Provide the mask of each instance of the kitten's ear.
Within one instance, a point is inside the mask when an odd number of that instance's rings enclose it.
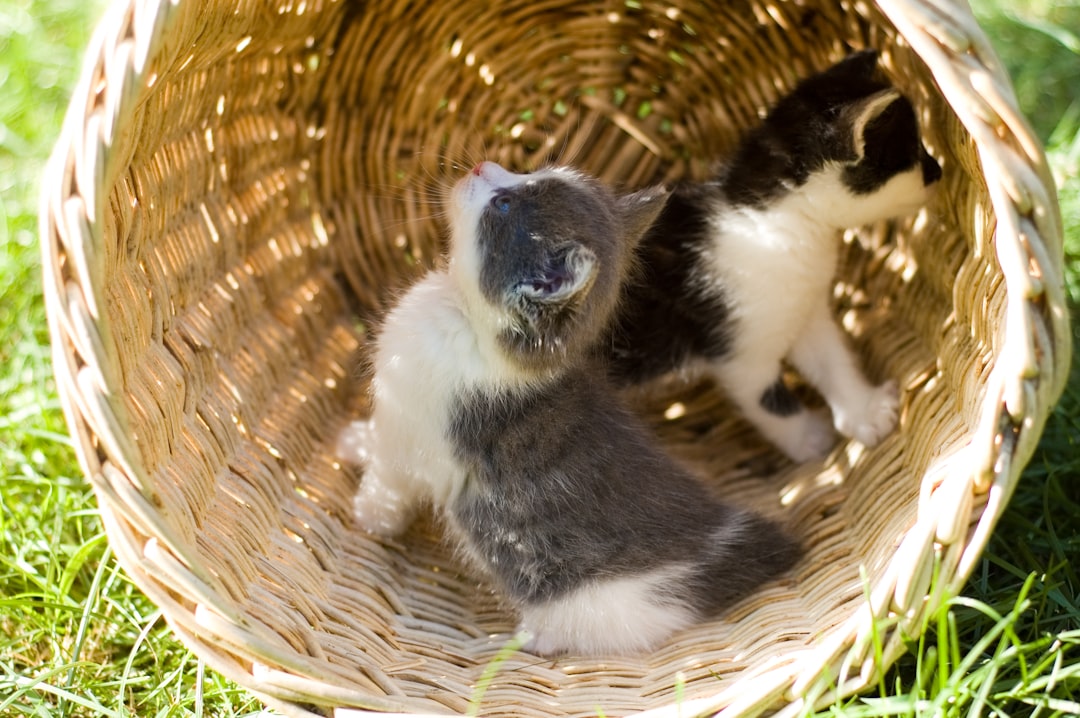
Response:
[[[827,70],[825,74],[838,78],[843,77],[865,79],[872,79],[877,68],[878,52],[873,49],[867,49],[850,54]]]
[[[616,206],[622,223],[624,239],[636,245],[654,223],[665,206],[670,195],[670,191],[662,184],[617,197]]]
[[[517,285],[516,291],[526,302],[547,305],[564,305],[585,292],[592,284],[597,274],[597,257],[591,249],[581,245],[574,246],[554,256],[538,271]]]
[[[850,105],[845,111],[848,115],[851,123],[853,148],[857,155],[857,159],[861,159],[865,154],[866,136],[866,129],[871,123],[885,112],[896,102],[904,100],[903,96],[895,89],[889,88],[870,95]]]

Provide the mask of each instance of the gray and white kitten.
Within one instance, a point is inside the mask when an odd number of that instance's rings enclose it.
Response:
[[[910,213],[924,204],[942,171],[923,146],[912,104],[876,75],[876,52],[865,50],[798,84],[743,141],[713,181],[677,187],[639,249],[642,269],[638,280],[629,284],[609,342],[613,376],[621,384],[640,382],[673,370],[702,369],[712,376],[759,431],[793,460],[802,461],[823,456],[835,441],[834,429],[871,447],[895,428],[899,394],[894,380],[875,387],[865,378],[842,332],[831,315],[829,301],[843,230]],[[832,411],[832,419],[806,409],[781,379],[782,362],[787,360],[820,392]]]
[[[444,519],[450,536],[521,610],[522,626],[532,637],[527,647],[538,654],[614,654],[648,651],[676,631],[726,607],[791,566],[800,554],[795,543],[770,521],[716,500],[697,479],[664,454],[642,422],[623,406],[610,383],[601,345],[634,261],[634,247],[666,203],[667,193],[655,188],[617,197],[595,180],[563,167],[519,176],[485,161],[455,185],[450,201],[451,247],[448,269],[431,272],[413,286],[386,316],[375,346],[371,420],[353,423],[339,439],[340,449],[367,464],[354,508],[360,526],[389,536],[405,530],[417,506],[428,501]]]

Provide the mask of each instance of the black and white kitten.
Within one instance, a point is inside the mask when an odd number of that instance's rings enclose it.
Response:
[[[371,420],[351,424],[339,439],[340,449],[367,464],[354,508],[360,526],[387,536],[404,530],[418,505],[430,501],[465,555],[487,572],[499,589],[519,607],[531,650],[541,654],[633,653],[651,649],[674,632],[733,603],[793,564],[800,551],[779,527],[761,517],[716,501],[699,481],[664,454],[642,422],[624,407],[610,383],[602,346],[637,244],[665,204],[667,192],[654,188],[618,197],[593,179],[562,167],[519,176],[485,161],[456,183],[450,201],[451,245],[449,268],[425,275],[387,315],[375,345]]]
[[[620,383],[639,382],[676,369],[703,369],[712,375],[760,432],[795,461],[823,456],[836,440],[832,428],[869,446],[877,443],[896,426],[899,393],[893,380],[876,387],[869,383],[830,312],[829,299],[841,241],[839,231],[912,212],[925,203],[942,170],[921,144],[916,114],[910,102],[875,75],[876,53],[864,50],[805,80],[774,106],[761,125],[748,134],[712,182],[678,186],[639,249],[643,267],[640,280],[629,285],[610,340],[613,377]],[[820,413],[808,411],[781,380],[781,361],[788,360],[823,396],[832,411],[832,424]]]

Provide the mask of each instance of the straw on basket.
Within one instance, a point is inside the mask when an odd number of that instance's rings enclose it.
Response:
[[[113,5],[97,31],[46,179],[42,218],[45,284],[59,387],[83,467],[94,485],[111,543],[131,578],[159,605],[176,634],[211,666],[291,715],[348,713],[347,709],[434,714],[467,712],[527,716],[793,712],[863,687],[899,654],[926,614],[962,585],[1002,511],[1065,379],[1069,350],[1061,271],[1061,219],[1042,151],[1019,114],[1008,81],[963,1],[889,0],[867,3],[664,0],[565,0],[433,3],[315,0],[130,0]],[[365,408],[359,363],[369,342],[364,326],[441,251],[437,187],[456,174],[449,161],[481,154],[524,172],[552,158],[568,160],[622,187],[700,174],[796,80],[860,47],[878,47],[890,78],[915,102],[944,175],[936,200],[919,216],[847,236],[837,283],[836,310],[875,378],[896,377],[903,388],[901,427],[876,449],[844,443],[826,461],[793,467],[755,438],[710,385],[657,385],[638,402],[670,451],[714,482],[730,499],[785,521],[809,548],[793,575],[645,657],[550,661],[503,649],[514,619],[485,584],[461,568],[428,521],[399,541],[376,541],[350,523],[350,501],[361,474],[332,455],[336,431]],[[480,679],[496,658],[504,658],[480,697]],[[874,632],[884,648],[875,663]]]

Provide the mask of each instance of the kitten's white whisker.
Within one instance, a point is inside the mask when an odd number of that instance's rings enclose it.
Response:
[[[597,124],[600,120],[599,116],[588,111],[588,107],[579,102],[575,102],[572,110],[574,118],[573,127],[564,132],[561,146],[558,152],[552,159],[555,164],[572,166],[577,165],[583,146],[578,146],[571,153],[567,154],[572,138],[583,136],[590,137],[594,131]],[[588,124],[582,126],[583,116]]]

